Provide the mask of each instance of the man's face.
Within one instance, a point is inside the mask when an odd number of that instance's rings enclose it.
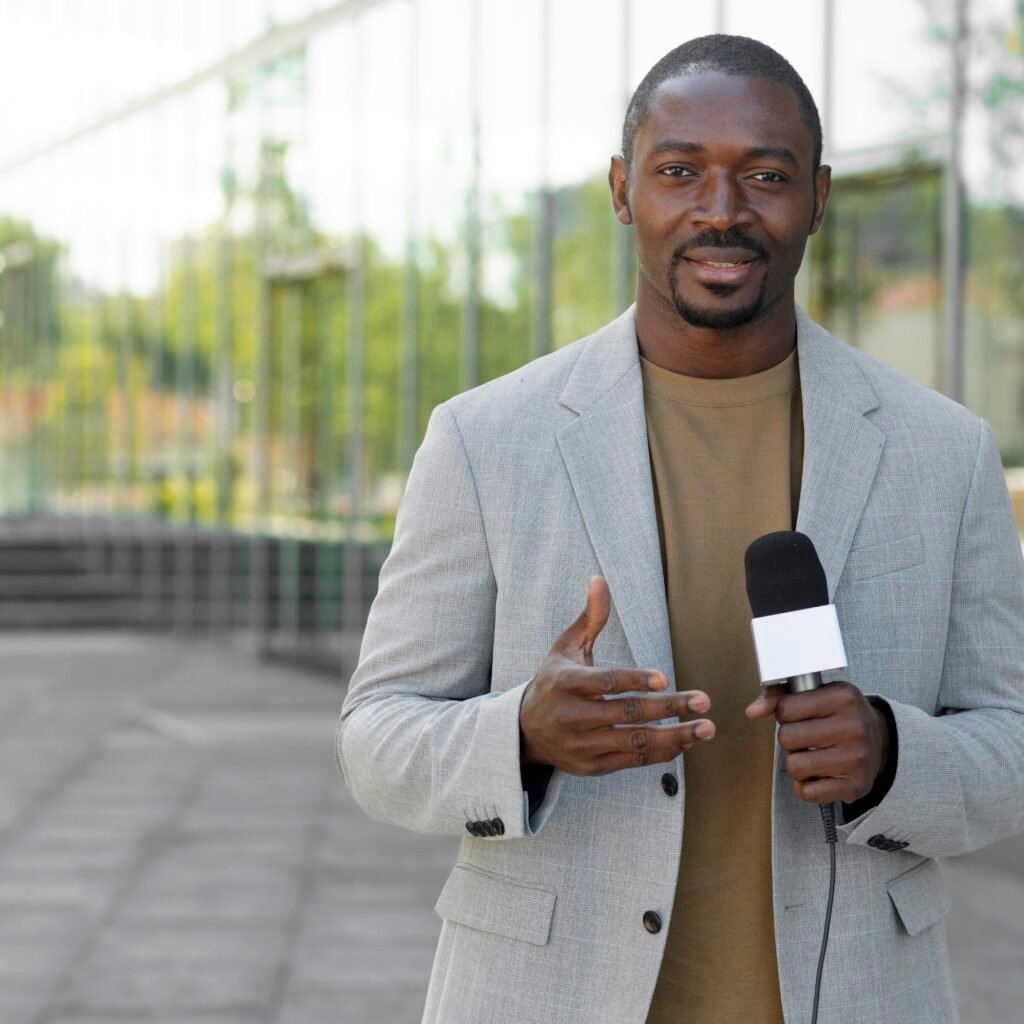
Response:
[[[695,326],[724,329],[740,326],[761,316],[792,290],[808,236],[820,227],[830,188],[830,168],[824,166],[813,176],[813,138],[801,119],[797,98],[788,88],[766,79],[703,72],[665,81],[655,93],[645,118],[635,135],[632,166],[628,173],[622,158],[613,157],[610,180],[618,220],[634,225],[642,290],[673,308],[680,318]]]

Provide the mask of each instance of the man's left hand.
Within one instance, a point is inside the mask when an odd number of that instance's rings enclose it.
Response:
[[[751,719],[761,719],[774,713],[779,725],[777,737],[780,746],[787,752],[785,766],[793,781],[793,792],[800,799],[817,805],[838,801],[851,804],[871,791],[889,756],[890,737],[885,716],[871,705],[856,686],[847,681],[835,681],[817,689],[791,694],[781,685],[763,686],[759,697],[746,708],[745,715]]]

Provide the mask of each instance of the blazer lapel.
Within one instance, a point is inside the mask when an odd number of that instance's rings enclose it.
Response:
[[[558,443],[584,522],[636,665],[663,670],[674,681],[673,664],[661,555],[647,437],[641,372],[635,330],[634,312],[633,307],[589,338],[559,400],[580,415],[557,432]]]
[[[637,666],[661,669],[673,681],[673,664],[658,527],[656,518],[634,310],[630,309],[589,338],[558,400],[580,415],[557,432],[557,440],[578,505]],[[873,482],[885,437],[863,414],[878,406],[877,395],[847,348],[797,308],[797,344],[804,416],[804,458],[797,528],[811,538],[822,561],[832,599]]]
[[[829,598],[832,600],[875,476],[884,443],[884,434],[863,415],[879,405],[877,395],[848,348],[815,323],[797,306],[797,341],[804,424],[804,459],[796,529],[813,541],[827,577]]]

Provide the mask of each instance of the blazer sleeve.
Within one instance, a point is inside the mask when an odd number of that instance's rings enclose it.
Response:
[[[425,833],[466,835],[468,823],[501,819],[492,841],[536,834],[552,811],[560,788],[554,779],[532,817],[521,777],[519,707],[529,680],[501,692],[491,692],[490,677],[497,591],[474,477],[453,412],[444,403],[433,410],[422,445],[415,456],[397,516],[393,546],[381,570],[378,589],[363,636],[357,667],[350,680],[335,735],[338,766],[355,801],[371,818]]]
[[[898,764],[891,788],[876,807],[840,827],[850,843],[863,843],[878,834],[926,857],[945,857],[963,854],[1024,830],[1024,564],[1019,536],[996,443],[989,424],[979,419],[979,440],[973,475],[963,511],[954,558],[947,640],[936,715],[887,698],[898,732]]]

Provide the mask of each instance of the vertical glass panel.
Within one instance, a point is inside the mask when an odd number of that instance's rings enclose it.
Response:
[[[402,486],[398,462],[398,436],[399,358],[409,189],[406,140],[411,130],[408,91],[409,47],[409,5],[390,3],[372,9],[360,17],[359,34],[362,55],[358,94],[361,98],[356,149],[358,157],[357,180],[364,199],[362,220],[364,275],[363,430],[361,480],[357,481],[365,523],[357,537],[362,540],[389,535]]]
[[[485,381],[511,371],[549,347],[549,300],[544,296],[550,285],[550,263],[541,250],[546,236],[550,182],[547,111],[550,86],[545,68],[549,58],[542,12],[549,0],[528,0],[515,5],[480,3],[478,40],[480,180],[478,211],[480,222],[480,377]]]
[[[845,177],[836,182],[828,212],[828,229],[814,238],[813,280],[816,288],[815,305],[830,330],[845,341],[861,348],[929,387],[940,387],[941,303],[941,215],[942,181],[940,168],[922,168]]]
[[[925,4],[896,4],[882,0],[865,0],[856,4],[835,3],[834,87],[835,91],[832,124],[826,128],[829,153],[859,150],[945,130],[945,104],[926,101],[927,83],[935,84],[944,79],[944,58],[941,48],[927,45],[928,29]]]
[[[553,258],[552,331],[554,348],[567,344],[596,329],[616,314],[615,252],[622,229],[613,216],[607,178],[611,154],[619,153],[622,121],[625,111],[623,63],[627,58],[628,35],[624,33],[623,8],[620,0],[574,1],[551,3],[550,136],[551,197],[548,210]],[[579,46],[579,25],[585,21],[589,26],[587,46]]]
[[[967,77],[971,85],[967,105],[962,158],[966,193],[966,265],[965,269],[966,403],[991,422],[1006,465],[1024,467],[1024,259],[1024,55],[1024,6],[1011,0],[975,0],[969,7],[971,43]],[[1024,475],[1018,470],[1010,479],[1017,507]]]
[[[420,153],[415,165],[419,168],[416,197],[420,234],[418,245],[420,292],[420,349],[418,353],[419,437],[424,433],[431,409],[460,390],[459,355],[464,323],[464,301],[467,285],[464,249],[467,201],[472,172],[470,87],[470,0],[419,0],[418,9],[417,68]]]

